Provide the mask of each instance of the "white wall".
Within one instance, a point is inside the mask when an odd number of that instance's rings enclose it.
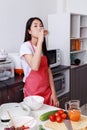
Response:
[[[31,17],[34,16],[40,17],[43,21],[45,25],[46,28],[47,26],[47,22],[48,14],[56,13],[57,5],[57,0],[0,0],[0,49],[3,48],[8,52],[18,52],[19,50],[19,48],[24,39],[24,34],[26,21]]]
[[[7,52],[18,52],[19,50],[19,48],[24,39],[24,34],[26,21],[29,20],[27,19],[33,16],[37,16],[41,18],[42,19],[44,23],[46,28],[48,27],[47,23],[48,19],[48,14],[54,14],[58,13],[61,14],[61,13],[66,11],[69,12],[85,14],[87,14],[87,0],[0,0],[0,49],[4,47]]]
[[[68,12],[82,14],[87,14],[87,0],[65,0],[66,2],[66,11]]]
[[[57,13],[62,13],[66,12],[73,13],[83,14],[87,14],[87,0],[60,0],[62,1],[58,0],[57,1]]]

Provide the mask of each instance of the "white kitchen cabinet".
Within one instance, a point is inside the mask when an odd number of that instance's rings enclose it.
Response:
[[[80,64],[84,64],[87,63],[87,17],[86,15],[76,14],[70,14],[70,51],[71,65],[74,64],[75,64],[74,61],[76,59],[80,59],[81,63],[80,61]]]
[[[70,64],[70,15],[66,13],[62,14],[57,14],[49,15],[48,18],[48,29],[49,33],[48,38],[48,49],[58,49],[56,48],[60,49],[61,61],[61,65],[64,65],[69,66]],[[65,91],[67,94],[70,90],[70,84],[69,80],[70,82],[69,76],[70,78],[70,71],[68,70],[64,71],[63,72],[65,76],[65,84],[66,88]]]
[[[49,15],[48,18],[48,28],[49,32],[48,39],[48,49],[54,49],[58,48],[60,49],[61,57],[61,65],[70,65],[75,64],[74,61],[76,59],[80,59],[80,64],[84,64],[87,63],[87,15],[78,14],[74,14],[65,13],[61,14],[57,14]]]
[[[81,105],[85,104],[87,97],[85,93],[86,92],[81,90],[85,90],[87,82],[86,78],[84,78],[87,73],[87,15],[77,14],[67,14],[63,13],[65,14],[61,14],[49,15],[48,18],[48,28],[49,32],[48,43],[48,48],[59,48],[61,51],[61,62],[62,60],[61,64],[64,65],[71,65],[70,74],[69,71],[65,71],[66,85],[67,90],[69,87],[70,91],[70,98],[77,99],[81,101]],[[74,61],[76,60],[74,59],[80,59],[80,65],[76,65]],[[80,95],[78,95],[78,88],[79,86],[79,91]],[[86,98],[84,100],[83,96],[84,94]]]
[[[70,54],[69,56],[70,48],[70,43],[69,45],[70,41],[70,15],[66,13],[62,14],[57,14],[49,15],[48,18],[48,29],[49,33],[48,38],[48,49],[54,49],[59,48],[61,53],[61,65],[70,65]]]

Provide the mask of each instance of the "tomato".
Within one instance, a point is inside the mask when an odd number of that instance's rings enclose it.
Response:
[[[62,113],[61,115],[62,119],[66,119],[67,115],[66,113]]]
[[[56,119],[55,115],[54,114],[49,116],[50,121],[54,122]]]
[[[60,116],[60,114],[61,113],[57,112],[53,115],[58,116]]]
[[[65,111],[61,109],[57,111],[59,112],[57,113],[63,114],[64,112]]]
[[[62,121],[62,117],[61,116],[57,116],[56,118],[56,122],[61,123]]]

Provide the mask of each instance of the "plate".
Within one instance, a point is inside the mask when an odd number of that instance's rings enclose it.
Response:
[[[15,117],[14,116],[13,120],[16,127],[19,127],[24,125],[25,126],[29,127],[30,129],[28,130],[36,130],[37,128],[37,122],[34,117],[30,116],[25,116],[17,117],[19,116]]]
[[[0,106],[0,120],[1,120],[5,121],[10,119],[9,115],[8,114],[8,110],[12,117],[20,116],[18,117],[23,116],[28,116],[30,113],[30,109],[29,108],[26,110],[22,108],[20,104],[15,102],[16,103],[11,103],[13,102],[9,103],[5,103]],[[5,124],[5,123],[4,122],[4,124]]]

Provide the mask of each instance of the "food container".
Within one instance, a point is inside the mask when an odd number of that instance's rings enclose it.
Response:
[[[14,64],[14,70],[15,74],[22,75],[24,73],[22,67],[19,55],[18,53],[9,53],[8,55],[9,59],[10,57]]]
[[[0,81],[6,80],[10,78],[14,77],[14,65],[12,61],[10,60],[5,60],[7,61],[0,62]]]

